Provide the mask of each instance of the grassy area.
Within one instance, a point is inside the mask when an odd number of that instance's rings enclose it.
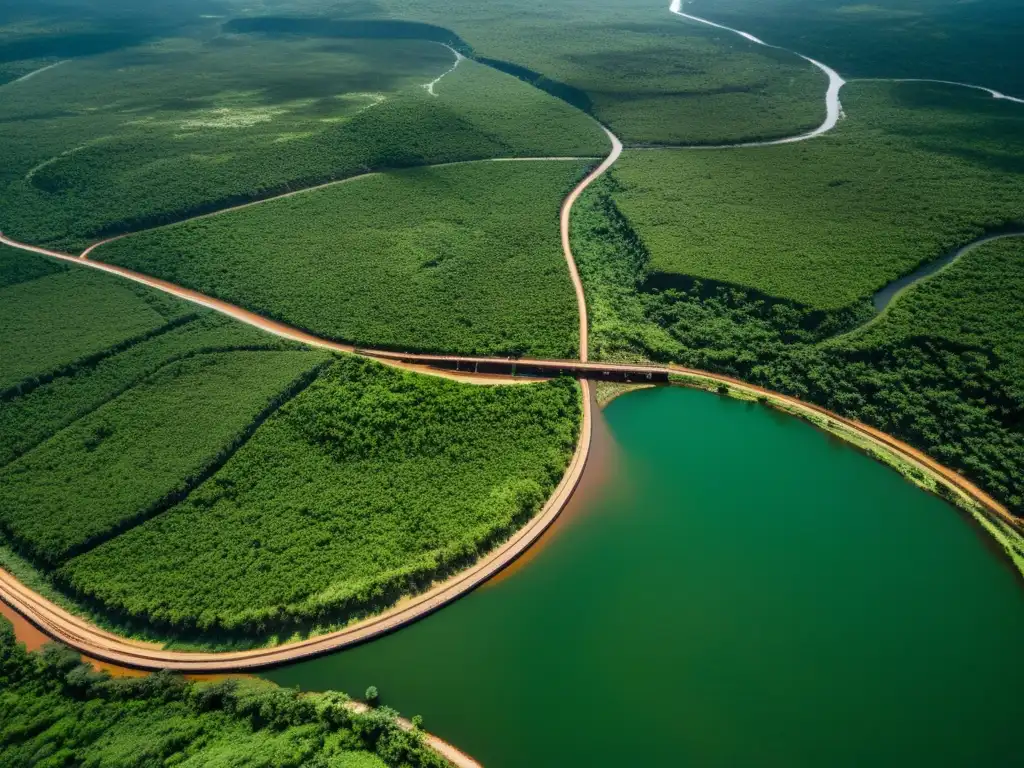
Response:
[[[510,534],[538,510],[558,482],[575,447],[580,411],[578,388],[567,379],[526,387],[477,387],[390,370],[356,358],[345,358],[274,415],[232,459],[182,504],[65,565],[59,576],[70,588],[116,616],[157,626],[170,634],[201,633],[254,642],[264,635],[327,627],[375,611],[449,573],[463,568]]]
[[[846,0],[691,0],[684,5],[690,13],[745,30],[782,46],[792,48],[830,64],[845,76],[931,78],[977,83],[1024,98],[1024,70],[1004,64],[1019,57],[1019,43],[1024,32],[1024,7],[1015,0],[987,0],[983,4],[955,0],[887,0],[883,3],[859,3]]]
[[[599,155],[607,152],[607,139],[585,115],[515,78],[467,61],[438,83],[433,96],[423,87],[453,66],[454,54],[438,43],[421,40],[372,40],[242,34],[223,31],[220,21],[208,21],[199,29],[75,62],[4,87],[0,107],[0,227],[13,237],[75,250],[105,235],[167,222],[239,202],[376,169],[499,156],[540,155]]]
[[[823,96],[826,81],[822,74],[794,56],[771,51],[736,37],[685,22],[668,13],[668,1],[656,0],[625,4],[614,0],[565,0],[555,4],[533,0],[501,0],[483,5],[469,0],[388,2],[393,15],[446,25],[472,46],[475,55],[581,107],[612,128],[625,142],[663,144],[724,142],[789,135],[819,124],[824,116]]]
[[[39,653],[28,653],[15,640],[9,621],[0,619],[0,766],[104,765],[113,768],[159,765],[198,766],[273,766],[280,768],[327,766],[334,768],[444,768],[448,763],[423,745],[421,734],[402,731],[387,708],[358,715],[346,707],[347,697],[339,693],[303,695],[260,680],[225,680],[197,684],[163,673],[146,677],[113,679],[80,662],[78,655],[61,646],[47,646]]]
[[[888,282],[986,232],[1024,224],[1024,108],[964,89],[916,84],[855,83],[842,90],[846,118],[834,132],[810,142],[741,150],[626,153],[614,172],[623,187],[614,197],[651,254],[649,288],[689,290],[698,279],[706,285],[729,284],[815,310],[833,311],[864,300]]]
[[[388,173],[214,217],[132,236],[94,251],[93,258],[126,266],[214,295],[319,334],[365,346],[452,353],[574,357],[578,348],[576,306],[558,235],[558,214],[561,201],[587,165],[582,162],[480,163]]]
[[[227,460],[275,408],[306,386],[327,356],[317,352],[233,352],[198,356],[171,365],[64,429],[0,471],[0,523],[19,548],[38,561],[54,565],[77,551],[86,550],[160,512],[181,498]]]

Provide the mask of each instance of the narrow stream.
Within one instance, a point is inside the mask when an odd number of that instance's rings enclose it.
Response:
[[[927,279],[941,271],[967,253],[984,244],[996,240],[1012,237],[1024,236],[1024,232],[995,234],[983,237],[923,265],[912,273],[889,284],[874,294],[872,301],[876,312],[883,312],[904,290],[917,283]]]
[[[467,751],[489,768],[652,765],[739,766],[1009,766],[1019,758],[1018,692],[1024,687],[1024,592],[1014,573],[988,549],[982,536],[952,507],[910,485],[895,472],[797,420],[760,406],[689,390],[662,387],[621,397],[607,408],[607,432],[598,431],[599,455],[579,503],[528,561],[502,579],[412,626],[362,647],[267,673],[281,684],[361,692],[375,684],[388,705],[425,718],[427,728]]]

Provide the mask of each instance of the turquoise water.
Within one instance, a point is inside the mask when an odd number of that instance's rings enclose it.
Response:
[[[973,768],[1020,765],[1022,728],[1016,696],[1024,689],[1024,592],[1014,574],[956,509],[906,483],[896,473],[807,425],[763,407],[692,390],[664,388],[634,393],[613,402],[578,504],[530,560],[507,576],[407,629],[359,648],[268,673],[276,681],[310,690],[341,689],[359,696],[371,684],[379,687],[383,702],[409,715],[423,714],[426,727],[493,768],[589,766],[963,766]]]

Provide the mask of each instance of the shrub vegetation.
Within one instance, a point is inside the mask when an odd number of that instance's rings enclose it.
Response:
[[[67,271],[69,267],[55,260],[27,256],[26,253],[0,244],[0,289],[26,282],[42,277]]]
[[[6,465],[76,421],[83,418],[172,363],[199,355],[244,350],[285,350],[301,348],[210,311],[162,295],[120,279],[25,252],[0,247],[0,272],[7,280],[0,287],[0,314],[7,316],[0,339],[5,361],[20,365],[23,377],[0,392],[0,468]],[[42,351],[35,346],[37,338],[50,342],[51,329],[66,331]]]
[[[277,350],[297,347],[219,315],[201,309],[165,326],[146,338],[117,344],[78,363],[64,367],[0,398],[0,467],[6,464],[172,363],[199,355],[237,350]]]
[[[469,564],[519,527],[540,508],[562,476],[575,446],[580,415],[579,390],[570,379],[529,386],[479,387],[384,368],[367,360],[345,357],[269,419],[221,470],[173,509],[65,564],[57,578],[114,617],[147,623],[171,634],[253,642],[277,632],[283,638],[295,631],[328,627],[385,607],[400,597]]]
[[[554,4],[540,0],[500,0],[483,5],[471,0],[413,0],[387,3],[393,14],[449,26],[465,40],[479,59],[530,82],[594,115],[628,143],[657,144],[719,143],[790,135],[819,124],[824,118],[823,93],[827,83],[822,73],[797,57],[758,46],[731,34],[690,23],[668,13],[669,0],[624,4],[619,0],[564,0]]]
[[[174,37],[76,62],[6,88],[0,106],[0,229],[19,239],[77,250],[107,235],[173,221],[240,202],[377,169],[500,156],[541,155],[599,155],[607,152],[607,139],[585,115],[510,76],[467,60],[438,83],[433,96],[422,87],[452,67],[454,55],[440,44],[419,40],[278,39],[264,35],[210,35]]]
[[[779,146],[715,151],[641,152],[627,154],[614,172],[624,189],[615,193],[616,201],[651,253],[651,288],[688,290],[694,278],[737,285],[768,297],[796,302],[812,310],[837,310],[867,299],[876,289],[984,233],[1024,225],[1024,111],[1019,106],[953,87],[915,84],[853,83],[842,90],[846,118],[834,132],[807,142]]]
[[[172,364],[65,429],[0,471],[0,523],[9,537],[36,560],[52,565],[160,512],[181,497],[227,459],[273,409],[305,386],[326,355],[318,352],[233,352],[198,356]]]
[[[43,258],[22,254],[18,258],[26,265],[17,271],[24,276],[35,270],[39,276],[0,289],[0,394],[20,386],[26,387],[36,380],[62,367],[79,363],[129,339],[141,340],[173,322],[186,310],[182,304],[169,305],[154,297],[152,304],[134,287],[121,280],[86,269],[60,270],[55,272]]]
[[[346,707],[347,697],[341,693],[303,694],[259,680],[222,680],[214,682],[190,682],[163,672],[140,678],[115,678],[95,671],[70,650],[58,645],[45,646],[40,653],[28,653],[15,640],[10,623],[0,616],[0,767],[79,765],[115,768],[148,768],[152,766],[274,766],[278,768],[444,768],[450,764],[426,746],[420,733],[403,731],[395,721],[395,713],[384,708],[359,714]]]
[[[218,297],[325,336],[365,346],[449,353],[574,357],[578,349],[576,304],[558,236],[558,215],[561,201],[586,167],[581,161],[537,162],[468,164],[383,174],[213,217],[135,235],[96,249],[93,258],[130,267]]]
[[[1024,354],[1019,333],[1024,322],[1018,298],[1024,288],[1024,243],[1018,238],[983,244],[931,279],[904,292],[883,316],[863,329],[830,340],[829,334],[850,327],[858,318],[835,313],[819,324],[805,307],[766,298],[740,286],[695,284],[689,289],[647,290],[651,256],[642,240],[614,205],[610,183],[588,190],[573,221],[574,249],[592,310],[591,351],[594,358],[674,361],[697,368],[725,373],[814,402],[898,436],[973,479],[1020,515],[1024,516]]]

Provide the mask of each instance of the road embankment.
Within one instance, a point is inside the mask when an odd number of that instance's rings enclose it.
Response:
[[[520,557],[553,523],[574,493],[589,456],[593,419],[590,383],[581,379],[582,421],[576,450],[555,492],[536,515],[507,541],[466,570],[418,595],[408,597],[387,611],[333,632],[269,648],[228,652],[201,652],[173,651],[120,637],[74,615],[22,584],[10,574],[0,569],[0,598],[47,635],[90,657],[129,668],[149,670],[168,669],[185,673],[206,674],[247,671],[282,665],[360,644],[396,630],[424,617],[473,590]]]

